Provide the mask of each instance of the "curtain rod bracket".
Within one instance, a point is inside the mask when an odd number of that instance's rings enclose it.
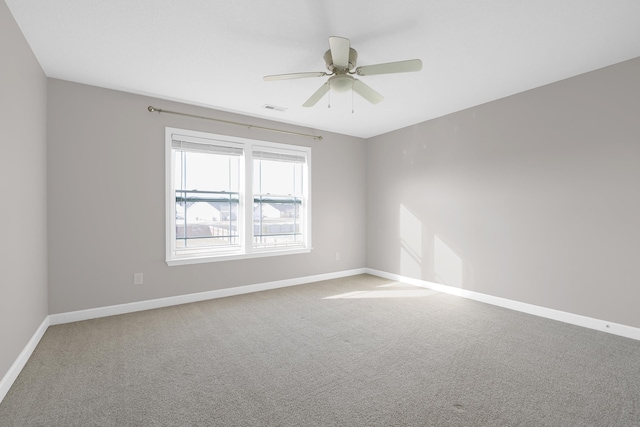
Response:
[[[318,135],[314,135],[295,132],[259,126],[252,125],[244,123],[230,121],[212,118],[210,117],[202,116],[156,108],[151,105],[147,108],[149,112],[165,113],[178,115],[214,121],[218,122],[223,123],[247,127],[247,129],[258,129],[281,133],[293,135],[298,136],[306,137],[321,141],[323,137]]]

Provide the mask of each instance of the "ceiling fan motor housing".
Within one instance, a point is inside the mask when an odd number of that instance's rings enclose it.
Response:
[[[356,50],[350,47],[349,52],[348,68],[342,69],[334,66],[332,57],[331,50],[327,50],[324,55],[324,59],[326,64],[326,67],[330,72],[338,74],[349,72],[351,72],[355,69],[357,62],[357,57],[358,55]]]

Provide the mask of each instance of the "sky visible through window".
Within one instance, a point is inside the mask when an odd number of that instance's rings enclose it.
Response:
[[[239,156],[233,156],[216,154],[192,152],[185,152],[175,151],[176,158],[175,161],[176,166],[174,180],[177,190],[223,191],[239,192]],[[186,162],[182,163],[182,155],[186,157]],[[187,170],[182,170],[185,165]]]
[[[175,181],[177,190],[224,191],[239,192],[239,157],[217,154],[175,151]],[[255,194],[268,194],[284,196],[289,195],[302,196],[302,165],[298,163],[254,159],[253,190]],[[182,155],[186,156],[186,162],[182,163]],[[186,171],[182,169],[186,165]]]
[[[298,163],[263,160],[254,160],[254,194],[268,194],[285,196],[290,195],[300,196],[302,188],[302,165]]]

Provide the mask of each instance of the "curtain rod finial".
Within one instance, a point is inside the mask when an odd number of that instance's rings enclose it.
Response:
[[[149,112],[153,112],[158,111],[152,106],[148,106],[148,110]]]

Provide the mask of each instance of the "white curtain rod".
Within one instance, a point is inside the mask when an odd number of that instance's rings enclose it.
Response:
[[[150,112],[165,113],[178,115],[214,121],[229,124],[245,127],[252,129],[258,129],[281,133],[311,138],[315,140],[322,140],[324,137],[314,135],[295,132],[248,124],[246,123],[235,122],[208,117],[173,111],[156,108],[152,106],[148,106],[148,111]]]

